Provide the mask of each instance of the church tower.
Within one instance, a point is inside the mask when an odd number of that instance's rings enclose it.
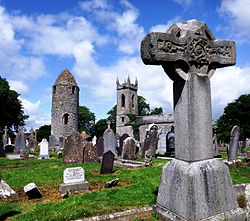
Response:
[[[58,138],[65,138],[70,135],[73,131],[77,131],[78,127],[79,103],[79,88],[72,74],[66,69],[58,76],[52,89],[52,102],[51,125],[51,134],[55,135]]]
[[[125,81],[124,83],[120,84],[118,78],[116,83],[117,89],[117,104],[116,125],[116,134],[117,132],[120,136],[127,132],[128,135],[133,137],[133,131],[132,126],[126,125],[129,123],[129,119],[128,114],[138,115],[138,100],[137,95],[138,85],[137,78],[134,85],[130,82],[130,78],[128,77]]]

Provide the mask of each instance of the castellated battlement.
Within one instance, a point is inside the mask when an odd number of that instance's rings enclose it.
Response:
[[[117,88],[117,90],[121,90],[128,89],[135,91],[139,90],[138,89],[138,82],[136,78],[135,83],[136,84],[132,84],[130,81],[130,77],[128,76],[127,80],[124,81],[124,83],[120,84],[118,78],[116,82]]]

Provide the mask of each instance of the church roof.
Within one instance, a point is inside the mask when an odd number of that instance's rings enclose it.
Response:
[[[174,121],[174,116],[171,114],[167,114],[169,115],[152,115],[139,117],[138,121],[139,125],[151,124],[153,123],[158,124],[169,123],[173,123]]]
[[[61,73],[58,77],[55,83],[55,85],[63,85],[74,86],[78,86],[76,82],[74,77],[73,76],[69,71],[70,70],[66,69],[65,70],[61,72]]]

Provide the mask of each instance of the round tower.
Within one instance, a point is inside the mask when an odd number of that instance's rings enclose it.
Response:
[[[118,78],[116,83],[117,87],[117,104],[116,125],[116,133],[120,134],[121,135],[125,133],[133,137],[133,130],[131,126],[127,126],[128,122],[129,124],[129,119],[128,114],[138,115],[138,99],[137,95],[138,85],[137,78],[134,85],[130,82],[130,78],[128,77],[125,81],[124,83],[120,84]]]
[[[74,130],[77,131],[78,127],[79,103],[79,88],[72,74],[66,69],[58,76],[52,89],[52,105],[51,128],[51,134],[55,135],[58,138],[65,138],[71,134]]]

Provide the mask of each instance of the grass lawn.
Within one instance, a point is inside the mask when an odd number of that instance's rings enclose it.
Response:
[[[0,205],[0,219],[12,214],[11,220],[17,221],[40,220],[38,221],[47,220],[69,220],[125,210],[132,208],[141,207],[154,204],[156,201],[157,191],[160,181],[162,166],[168,161],[160,159],[155,159],[152,167],[136,169],[129,169],[114,167],[114,173],[105,175],[99,175],[100,163],[84,164],[63,165],[61,160],[56,159],[46,160],[11,160],[11,165],[17,165],[24,164],[24,167],[10,168],[6,168],[10,163],[5,159],[0,159],[0,174],[5,181],[17,192],[17,196],[7,200],[1,200]],[[84,168],[86,180],[90,183],[90,191],[74,194],[63,200],[58,191],[58,187],[63,181],[63,172],[65,168],[80,166]],[[245,168],[234,168],[230,170],[234,185],[235,183],[250,183],[250,167]],[[35,182],[43,194],[42,199],[28,200],[23,191],[23,187],[30,182]],[[105,189],[104,186],[106,182],[119,177],[118,187],[110,189]],[[148,220],[158,220],[152,217]]]

